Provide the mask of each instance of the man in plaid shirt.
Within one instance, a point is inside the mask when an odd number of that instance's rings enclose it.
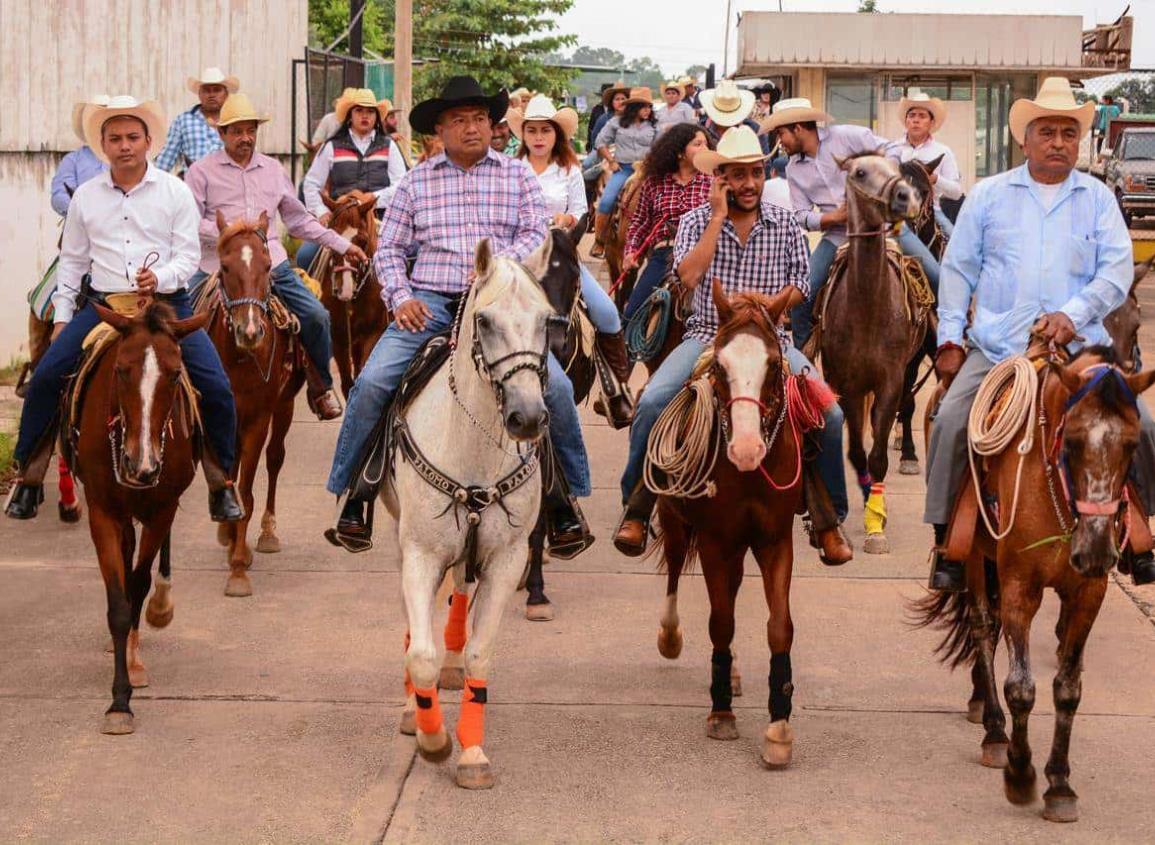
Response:
[[[675,240],[673,265],[681,282],[693,291],[692,308],[682,343],[672,351],[651,378],[639,402],[631,429],[629,457],[621,482],[625,512],[613,543],[623,553],[634,557],[645,552],[650,516],[656,496],[645,487],[643,471],[650,432],[657,418],[690,377],[701,354],[712,345],[720,323],[711,293],[711,281],[718,278],[727,294],[754,292],[772,296],[794,286],[797,301],[802,301],[809,291],[809,261],[803,234],[791,213],[761,200],[765,177],[762,151],[756,135],[746,126],[729,129],[716,152],[698,152],[694,166],[713,176],[708,202],[682,216]],[[837,403],[827,410],[816,467],[828,490],[839,523],[845,518],[848,508],[842,453],[842,413]],[[848,543],[837,524],[815,532],[812,538],[826,564],[842,564],[853,557]],[[779,344],[794,374],[815,367],[791,344],[780,327]]]
[[[188,89],[198,97],[199,102],[196,106],[178,115],[170,125],[165,145],[154,161],[154,165],[163,171],[171,172],[178,163],[183,162],[182,171],[198,160],[224,146],[216,124],[225,101],[229,95],[239,90],[239,82],[236,77],[226,76],[217,68],[206,68],[198,78],[188,78]]]
[[[542,244],[547,234],[544,200],[539,183],[527,164],[491,150],[493,117],[503,117],[509,103],[506,92],[486,98],[475,79],[463,77],[451,79],[441,97],[417,105],[409,117],[416,132],[438,135],[446,149],[404,175],[382,220],[374,265],[385,299],[395,318],[378,343],[351,390],[326,489],[339,496],[346,492],[369,444],[374,427],[387,408],[411,360],[429,338],[450,329],[460,300],[468,288],[476,247],[483,238],[489,238],[496,254],[523,261]],[[550,354],[545,401],[550,413],[550,438],[573,496],[590,495],[589,467],[571,384],[559,362]],[[549,513],[551,547],[577,543],[579,552],[592,541],[578,513],[567,500]],[[347,548],[366,548],[370,539],[364,516],[364,503],[350,497],[343,508],[334,537]],[[418,255],[410,277],[406,275],[405,255],[416,245]]]

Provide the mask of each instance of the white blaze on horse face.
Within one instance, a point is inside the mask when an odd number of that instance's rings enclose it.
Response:
[[[1087,429],[1084,453],[1086,461],[1083,471],[1084,496],[1087,502],[1100,504],[1112,502],[1115,498],[1114,492],[1117,485],[1117,474],[1109,455],[1104,455],[1103,450],[1121,438],[1122,434],[1118,420],[1103,418],[1097,420]]]
[[[342,281],[338,298],[340,301],[349,302],[353,297],[354,284],[353,275],[351,271],[346,270],[341,272],[341,277]]]
[[[242,261],[248,269],[252,268],[253,251],[251,246],[243,244],[240,257]]]
[[[139,471],[143,474],[153,471],[156,458],[152,450],[151,427],[151,419],[154,400],[160,376],[160,367],[154,347],[150,344],[145,351],[140,384],[141,407]]]
[[[732,402],[729,409],[732,433],[728,451],[729,458],[739,471],[747,472],[756,470],[765,457],[767,447],[762,437],[761,424],[761,393],[768,369],[768,351],[763,340],[755,335],[743,332],[738,334],[718,352],[718,359],[726,373]],[[752,400],[743,402],[739,397]]]

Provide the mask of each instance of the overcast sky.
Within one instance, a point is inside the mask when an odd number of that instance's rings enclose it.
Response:
[[[630,58],[649,55],[669,74],[679,73],[692,64],[708,65],[713,60],[721,73],[727,0],[575,0],[573,9],[561,19],[563,31],[576,34],[580,45],[614,48]],[[1113,21],[1128,4],[1123,0],[967,0],[947,3],[930,0],[879,0],[878,5],[883,12],[1045,14],[1082,15],[1085,27]],[[1135,20],[1132,66],[1155,69],[1155,0],[1133,0],[1130,11]],[[784,11],[812,11],[855,12],[859,0],[780,0]],[[731,0],[732,12],[778,10],[779,0]],[[733,71],[736,43],[733,24],[731,28],[730,65]]]

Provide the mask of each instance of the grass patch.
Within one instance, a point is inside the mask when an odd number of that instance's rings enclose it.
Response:
[[[25,359],[13,357],[6,366],[0,367],[0,386],[15,386],[18,378],[25,364]]]
[[[15,467],[13,461],[13,452],[15,444],[15,434],[0,433],[0,493],[6,493],[15,474]]]

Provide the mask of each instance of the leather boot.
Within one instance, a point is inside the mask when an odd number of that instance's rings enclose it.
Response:
[[[37,517],[39,505],[44,501],[43,483],[50,464],[56,441],[59,420],[55,418],[38,441],[31,454],[19,467],[19,474],[13,484],[5,509],[6,515],[11,518],[25,520]]]
[[[610,215],[596,212],[595,215],[594,227],[595,241],[589,255],[594,258],[605,258],[605,239],[610,219]]]
[[[812,528],[810,532],[810,543],[812,547],[819,550],[819,556],[822,563],[828,566],[839,566],[853,560],[853,546],[845,534],[840,524],[821,530]]]
[[[213,522],[236,522],[244,519],[245,511],[238,499],[233,482],[221,468],[215,456],[206,445],[201,460],[203,473],[209,488],[209,509],[210,517]]]
[[[363,552],[372,548],[372,519],[366,519],[367,503],[350,495],[342,509],[335,528],[329,528],[324,533],[325,538],[332,544],[353,553]]]
[[[1132,556],[1130,569],[1133,585],[1140,586],[1155,583],[1155,555],[1149,551]]]
[[[932,566],[928,584],[930,590],[940,592],[967,592],[965,567],[962,562],[947,560],[944,551],[936,548],[932,553]]]
[[[623,515],[613,540],[615,548],[624,555],[631,557],[639,557],[646,552],[650,531],[650,521],[656,497],[642,481],[631,495],[625,507]]]
[[[595,340],[597,353],[614,378],[602,380],[603,394],[602,400],[594,403],[595,411],[605,416],[612,428],[618,430],[628,427],[632,422],[635,404],[629,386],[629,380],[633,365],[629,358],[623,332],[613,333],[597,332]],[[616,393],[610,394],[612,388],[616,388]]]
[[[38,513],[38,507],[44,500],[44,492],[42,484],[27,483],[19,478],[14,483],[5,508],[5,513],[9,518],[27,520],[35,518]]]
[[[550,557],[565,560],[572,559],[591,546],[595,540],[575,498],[556,491],[552,491],[546,494],[545,504],[549,550]]]
[[[321,422],[339,418],[343,412],[343,407],[340,400],[333,389],[325,385],[312,361],[306,359],[305,367],[308,405]]]

